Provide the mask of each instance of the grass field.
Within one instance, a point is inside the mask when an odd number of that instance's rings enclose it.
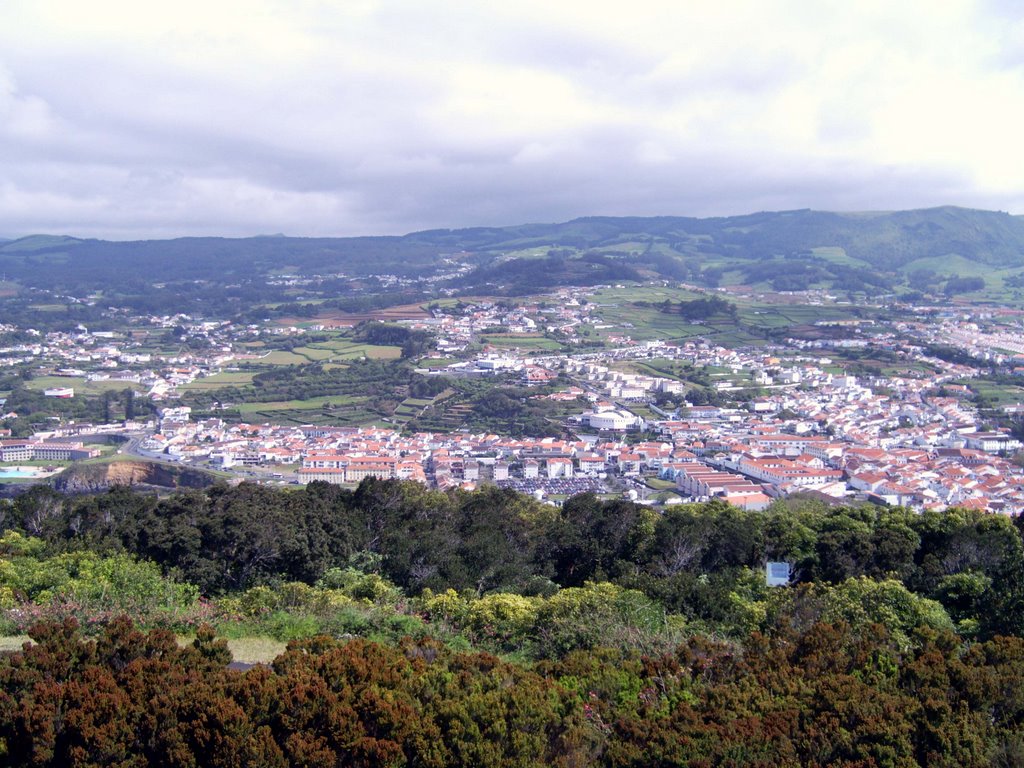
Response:
[[[497,347],[516,348],[527,350],[534,350],[557,351],[563,346],[557,341],[534,334],[488,334],[481,337],[481,343],[486,343]]]
[[[303,365],[315,362],[326,362],[356,359],[364,357],[372,359],[398,359],[401,355],[401,348],[393,346],[362,344],[345,340],[335,340],[295,348],[291,351],[275,350],[261,357],[258,362],[265,365]]]
[[[976,379],[968,379],[957,383],[965,384],[975,393],[984,397],[997,407],[1019,403],[1024,403],[1024,388],[1010,384],[1004,384]]]
[[[366,398],[358,398],[342,395],[330,395],[302,400],[243,403],[236,407],[241,414],[287,410],[303,410],[320,409],[327,405],[346,405],[361,401]]]
[[[365,407],[360,398],[353,399],[338,395],[328,397],[299,401],[243,404],[235,411],[242,420],[252,423],[267,423],[283,425],[296,425],[309,424],[343,426],[369,426],[375,424],[382,424],[380,414]]]
[[[320,362],[331,359],[335,354],[329,349],[318,348],[309,346],[295,348],[293,352],[304,357],[310,362]]]
[[[904,272],[908,273],[918,270],[931,270],[941,275],[957,274],[962,277],[975,276],[986,278],[990,277],[992,273],[998,271],[991,266],[967,259],[958,255],[944,255],[917,259],[907,264],[902,268]]]
[[[312,361],[304,356],[283,350],[275,350],[259,358],[260,363],[268,365],[302,365],[307,364]]]
[[[21,650],[23,644],[30,641],[30,638],[26,635],[19,635],[15,636],[4,636],[0,637],[0,652],[18,651]]]
[[[251,664],[266,664],[271,662],[286,650],[286,643],[267,637],[253,636],[237,638],[227,637],[227,644],[232,656],[233,661]],[[176,637],[179,647],[186,647],[192,644],[194,637],[187,635],[180,635]],[[0,638],[1,644],[5,638]]]
[[[194,391],[213,390],[227,387],[247,385],[253,382],[254,372],[237,371],[219,373],[215,375],[198,379],[182,387],[181,390]]]
[[[286,650],[286,643],[272,638],[262,637],[243,637],[245,638],[228,639],[227,643],[234,661],[253,664],[262,663],[269,663]]]
[[[362,344],[345,338],[340,338],[329,341],[311,344],[305,347],[297,348],[295,352],[309,356],[312,353],[320,356],[327,355],[317,359],[344,360],[365,357],[373,359],[396,359],[401,356],[401,348],[396,346]]]
[[[654,339],[681,340],[709,335],[709,329],[707,325],[691,323],[677,314],[664,313],[654,308],[622,304],[615,307],[605,307],[600,310],[603,320],[614,328],[600,330],[603,335],[627,334],[636,340],[650,340]]]
[[[119,381],[88,381],[82,377],[45,376],[32,379],[25,384],[26,388],[37,391],[42,391],[49,388],[70,387],[75,389],[76,394],[101,394],[106,391],[122,391],[126,388],[130,388],[138,392],[143,392],[147,389],[138,383]]]
[[[818,247],[811,249],[814,256],[824,259],[835,264],[857,267],[866,267],[871,268],[871,265],[865,261],[848,255],[842,247]]]

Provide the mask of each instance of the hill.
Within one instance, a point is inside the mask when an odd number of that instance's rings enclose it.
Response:
[[[251,286],[279,274],[362,277],[387,273],[412,280],[468,266],[450,285],[473,290],[485,285],[503,285],[508,293],[540,288],[580,278],[588,282],[658,276],[713,285],[731,271],[730,282],[769,282],[784,271],[789,281],[772,287],[783,289],[838,281],[856,289],[886,290],[912,272],[953,276],[990,268],[1005,270],[1024,266],[1024,217],[989,211],[946,207],[902,212],[837,213],[802,210],[703,219],[683,217],[586,217],[563,223],[421,231],[398,237],[302,238],[273,236],[237,239],[209,238],[116,242],[39,235],[0,244],[0,267],[9,278],[27,286],[66,291],[77,297],[95,291],[124,296],[146,292],[155,284],[189,283],[195,286]],[[314,295],[319,288],[338,288],[313,284],[307,289]],[[783,270],[775,259],[794,261]],[[879,281],[880,272],[891,277]]]
[[[409,239],[472,249],[523,249],[540,246],[592,249],[635,243],[650,245],[661,243],[680,255],[730,255],[746,259],[798,255],[823,248],[841,248],[849,257],[875,266],[900,267],[918,259],[958,255],[969,260],[998,266],[1019,265],[1024,251],[1024,217],[995,212],[949,207],[922,210],[866,213],[835,213],[806,210],[758,213],[741,216],[702,219],[681,217],[587,217],[560,224],[414,233]]]

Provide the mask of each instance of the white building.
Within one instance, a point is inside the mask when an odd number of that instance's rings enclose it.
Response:
[[[585,414],[583,418],[590,427],[600,430],[616,430],[620,431],[635,428],[641,426],[641,419],[634,414],[624,410],[606,410],[599,412],[592,412]]]

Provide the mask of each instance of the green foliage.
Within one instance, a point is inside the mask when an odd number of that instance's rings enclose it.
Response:
[[[164,576],[156,563],[138,560],[134,556],[122,554],[104,556],[86,550],[48,555],[43,554],[43,541],[8,531],[0,540],[0,607],[7,611],[8,620],[18,627],[44,616],[73,616],[85,624],[101,623],[118,614],[127,613],[142,621],[156,624],[185,625],[196,620],[202,608],[197,587]]]
[[[936,601],[915,595],[899,582],[894,580],[877,581],[864,577],[849,579],[836,587],[819,586],[814,589],[823,594],[824,606],[821,619],[829,622],[844,621],[852,627],[862,627],[872,623],[883,625],[895,643],[902,648],[908,648],[911,644],[911,632],[920,627],[927,627],[934,630],[953,630],[953,624],[942,605]]]
[[[356,340],[369,344],[397,346],[402,347],[402,358],[417,357],[427,352],[431,347],[433,336],[423,331],[414,331],[402,326],[387,324],[375,321],[361,323],[356,329],[354,336]]]
[[[737,308],[733,303],[719,296],[712,295],[693,300],[680,302],[678,306],[667,300],[659,306],[660,311],[667,313],[677,313],[687,320],[707,320],[717,316],[723,316],[735,320],[737,316]]]
[[[317,583],[320,588],[336,591],[352,599],[365,601],[373,603],[384,603],[393,604],[401,598],[402,592],[397,586],[378,574],[374,573],[367,574],[353,568],[330,568]]]
[[[773,605],[786,590],[765,598],[762,572],[766,559],[790,562],[796,583],[849,591],[852,584],[898,585],[916,598],[938,601],[961,632],[980,638],[1024,632],[1024,541],[1011,519],[970,511],[916,513],[868,506],[827,508],[810,501],[790,500],[765,512],[747,512],[721,502],[676,506],[662,514],[624,500],[603,501],[590,494],[570,498],[561,509],[539,504],[525,495],[488,486],[472,493],[431,491],[419,484],[370,479],[353,491],[316,483],[296,492],[249,484],[178,493],[159,500],[121,489],[93,497],[72,498],[42,488],[20,496],[7,509],[7,520],[62,553],[43,556],[41,542],[9,535],[0,544],[9,553],[29,552],[0,597],[7,604],[44,592],[97,605],[120,585],[135,604],[187,605],[195,591],[160,598],[159,572],[198,586],[208,596],[230,591],[223,610],[252,622],[277,611],[294,611],[324,619],[353,603],[394,608],[428,587],[437,599],[447,591],[493,601],[459,613],[440,611],[444,624],[500,651],[561,654],[590,643],[592,623],[571,634],[570,621],[532,624],[522,600],[545,594],[557,603],[592,581],[639,592],[681,626],[740,637],[754,628],[772,632]],[[908,637],[917,622],[948,626],[917,601],[900,602],[894,592],[882,592],[898,612],[907,614],[902,624],[868,611],[865,615]],[[854,621],[862,619],[817,601],[816,616]],[[658,630],[642,629],[643,641],[676,631],[662,622]],[[612,637],[628,636],[618,619]],[[77,546],[110,555],[85,555]]]

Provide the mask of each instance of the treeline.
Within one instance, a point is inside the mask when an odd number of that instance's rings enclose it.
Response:
[[[403,358],[409,358],[423,355],[432,348],[433,336],[427,332],[414,330],[398,325],[387,324],[375,321],[369,321],[360,324],[355,330],[354,339],[368,344],[397,346],[401,348]]]
[[[828,766],[850,768],[881,766],[1017,766],[1024,758],[1024,702],[1016,693],[1024,682],[1024,640],[1004,637],[968,646],[948,632],[922,631],[913,650],[901,650],[880,627],[855,639],[845,625],[821,623],[769,637],[750,635],[743,649],[697,636],[660,655],[607,651],[579,653],[529,669],[486,654],[452,652],[431,639],[404,641],[396,647],[323,637],[294,642],[271,665],[242,672],[227,668],[228,648],[205,629],[185,648],[165,629],[142,634],[124,619],[112,622],[96,640],[83,639],[73,623],[37,625],[32,646],[0,658],[0,765],[79,766],[341,766],[605,766],[612,768],[651,766]]]
[[[100,394],[86,395],[79,388],[73,398],[57,398],[45,396],[42,391],[28,388],[22,378],[10,377],[13,386],[4,405],[4,411],[18,415],[4,421],[4,425],[12,430],[12,434],[18,437],[29,436],[35,432],[52,426],[52,417],[70,421],[102,423],[148,417],[155,413],[156,407],[150,399],[128,388],[119,391],[109,390]]]
[[[785,258],[763,258],[744,268],[744,280],[749,284],[768,282],[776,291],[803,291],[820,284],[830,284],[834,290],[857,291],[876,293],[891,290],[895,282],[894,276],[878,270],[835,263],[819,257],[799,254]]]
[[[656,305],[661,313],[672,314],[678,314],[689,320],[706,320],[716,316],[723,316],[735,320],[737,316],[737,308],[733,303],[719,296],[712,295],[688,301],[682,301],[677,304],[668,299],[661,303]],[[650,306],[649,302],[635,302],[639,306]]]
[[[471,493],[431,491],[416,483],[367,479],[352,491],[316,482],[297,492],[250,484],[181,493],[160,499],[119,488],[97,496],[71,497],[40,487],[4,504],[0,526],[43,539],[54,551],[82,549],[131,554],[151,561],[208,595],[290,580],[314,584],[331,569],[369,560],[372,569],[411,595],[449,590],[481,596],[496,592],[548,597],[563,589],[604,582],[637,592],[690,627],[736,634],[773,625],[770,618],[790,611],[764,587],[760,572],[766,559],[791,563],[795,583],[813,585],[803,604],[822,616],[841,615],[825,585],[859,594],[860,604],[882,603],[915,616],[943,615],[929,623],[952,626],[965,636],[1024,635],[1024,547],[1019,530],[1009,518],[962,510],[922,513],[873,507],[825,509],[808,503],[781,504],[767,512],[747,512],[720,502],[674,507],[662,514],[628,501],[602,501],[590,494],[573,497],[560,509],[537,503],[528,496],[490,486]]]
[[[924,346],[925,354],[937,358],[946,362],[983,369],[993,367],[993,363],[974,356],[966,350],[951,345],[938,343],[929,343]]]

